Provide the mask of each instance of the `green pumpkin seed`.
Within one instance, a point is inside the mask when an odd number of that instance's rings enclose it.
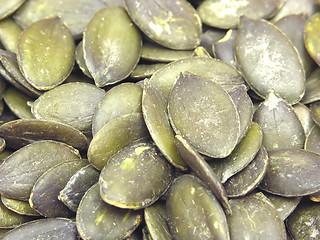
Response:
[[[105,6],[100,0],[70,0],[56,1],[53,5],[51,0],[28,0],[13,16],[14,20],[21,26],[24,28],[28,27],[31,24],[41,19],[53,16],[61,16],[64,23],[70,30],[73,36],[77,38],[82,37],[82,34],[88,21],[97,11]]]
[[[170,230],[174,239],[179,240],[210,239],[225,240],[230,239],[226,217],[218,201],[212,193],[201,180],[194,176],[185,174],[177,179],[175,181],[170,188],[166,204]]]
[[[309,55],[305,47],[304,42],[303,30],[307,21],[307,16],[304,14],[300,14],[298,15],[290,15],[283,18],[276,22],[275,25],[277,27],[288,37],[296,48],[299,54],[301,60],[303,64],[306,75],[310,75],[309,74],[313,66],[313,61]]]
[[[80,158],[79,152],[70,146],[59,142],[51,141],[40,141],[28,145],[16,151],[6,159],[6,160],[0,167],[0,193],[6,197],[24,201],[28,200],[32,188],[37,179],[45,172],[54,165],[70,160]]]
[[[197,49],[196,47],[193,53],[193,57],[203,57],[212,58],[208,51],[203,47],[202,46],[198,46]]]
[[[150,235],[150,239],[153,240],[172,240],[173,238],[170,232],[167,221],[168,217],[167,216],[166,209],[166,205],[162,202],[157,202],[144,209],[144,216],[147,227]]]
[[[142,212],[124,209],[117,208],[113,206],[106,203],[101,199],[99,189],[99,184],[95,184],[88,190],[82,199],[79,206],[77,213],[76,220],[77,228],[79,232],[82,239],[111,240],[120,240],[130,236],[138,226],[142,219]]]
[[[60,192],[65,186],[68,181],[76,171],[89,164],[86,159],[77,160],[79,159],[58,164],[54,166],[47,171],[37,179],[32,189],[29,200],[30,206],[42,215],[46,217],[71,217],[73,214],[67,206],[63,202],[59,201],[58,197]]]
[[[35,100],[22,92],[12,87],[8,87],[10,88],[7,88],[4,94],[4,100],[6,104],[15,115],[20,118],[25,119],[33,119],[34,117],[32,113],[31,114],[31,109],[27,102]]]
[[[58,198],[61,201],[71,210],[75,212],[76,212],[80,202],[83,196],[88,189],[96,183],[98,182],[99,178],[99,173],[93,166],[89,165],[87,165],[76,172],[69,180],[65,186],[60,192]]]
[[[271,17],[278,11],[285,1],[283,0],[261,0],[257,1],[253,0],[238,0],[234,1],[214,0],[207,0],[203,1],[197,9],[197,11],[203,23],[213,27],[225,29],[236,28],[239,22],[240,16],[244,15],[251,18],[258,19],[264,18],[266,19]]]
[[[306,87],[305,94],[301,101],[302,103],[307,104],[315,102],[320,100],[320,93],[319,95],[320,87],[320,68],[318,68],[312,72],[307,78],[306,83]]]
[[[83,40],[83,47],[85,63],[97,86],[101,87],[118,82],[128,77],[138,63],[140,55],[140,50],[142,43],[140,34],[136,26],[132,23],[130,18],[122,7],[115,6],[111,6],[102,9],[96,13],[88,23],[85,30]]]
[[[150,43],[146,43],[142,45],[141,54],[141,58],[147,60],[157,62],[169,62],[192,57],[193,53],[193,51],[181,50],[180,51],[176,50],[168,49],[158,45]]]
[[[29,203],[30,202],[13,199],[7,198],[3,196],[1,196],[1,200],[2,202],[8,209],[21,215],[34,216],[40,216],[40,214],[32,208],[31,207]]]
[[[231,154],[231,155],[224,159],[216,159],[209,162],[210,166],[219,177],[222,183],[224,183],[231,177],[245,168],[254,158],[258,152],[261,146],[263,137],[262,136],[262,132],[260,127],[256,122],[252,122],[251,126],[245,137],[242,140],[236,147]]]
[[[253,160],[249,164],[248,166],[227,180],[224,184],[228,197],[240,197],[245,195],[256,188],[262,180],[266,173],[268,161],[268,155],[264,147],[261,148]]]
[[[29,239],[31,240],[40,239],[53,239],[58,237],[62,239],[75,240],[79,239],[79,238],[75,223],[68,219],[58,218],[47,218],[45,219],[41,219],[29,222],[21,225],[9,232],[1,239],[6,240]]]
[[[92,134],[94,135],[106,124],[114,119],[128,114],[137,113],[141,113],[142,111],[141,105],[142,97],[142,89],[137,84],[131,83],[124,83],[116,86],[109,90],[103,97],[100,101],[95,110],[92,121]]]
[[[262,193],[266,196],[277,210],[279,217],[284,221],[294,210],[298,205],[300,203],[301,197],[293,197],[291,198],[279,196],[266,192]]]
[[[214,49],[215,57],[233,66],[234,67],[236,67],[236,62],[234,56],[234,51],[235,41],[237,33],[237,30],[231,29],[230,29],[223,38],[218,41],[214,43],[213,47]]]
[[[105,201],[110,204],[121,208],[140,209],[150,205],[156,201],[169,187],[173,178],[172,168],[163,156],[158,151],[154,145],[142,142],[142,143],[133,144],[123,149],[113,156],[104,167],[101,172],[99,180],[101,197]]]
[[[34,23],[24,30],[19,37],[17,58],[20,69],[28,82],[35,88],[41,90],[49,90],[61,84],[68,76],[70,74],[74,64],[75,54],[75,47],[74,40],[68,28],[63,23],[59,16],[41,20]]]
[[[81,41],[77,46],[75,50],[75,59],[79,67],[85,75],[89,77],[89,78],[93,78],[90,73],[86,65],[85,59],[84,58],[83,45],[83,41]]]
[[[73,83],[63,84],[51,90],[46,92],[36,99],[32,107],[32,112],[37,119],[53,120],[67,124],[79,130],[91,130],[92,118],[95,108],[105,93],[105,91],[92,84],[75,82]]]
[[[276,210],[273,206],[271,202],[261,193],[255,193],[242,198],[235,199],[231,199],[230,202],[232,208],[233,214],[227,218],[229,225],[231,239],[235,240],[252,239],[265,239],[282,240],[286,240],[287,237],[284,223],[278,215]]]
[[[304,40],[305,46],[308,52],[315,62],[320,66],[320,58],[318,53],[320,48],[320,35],[319,33],[320,29],[319,27],[320,13],[315,13],[314,15],[310,17],[305,25],[304,32]]]
[[[263,145],[266,149],[268,151],[275,149],[302,149],[304,145],[305,137],[304,130],[299,119],[295,113],[292,107],[282,99],[274,94],[272,91],[267,96],[266,100],[259,106],[254,115],[253,121],[257,122],[261,127],[263,134]]]
[[[222,158],[230,154],[237,144],[240,132],[240,122],[238,113],[232,99],[222,87],[214,82],[187,72],[180,75],[170,94],[168,108],[169,118],[175,132],[187,140],[199,152],[211,157]]]
[[[4,0],[1,0],[0,3],[1,4],[0,19],[3,19],[10,15],[18,9],[25,1],[26,0],[12,0],[8,1]]]
[[[311,129],[315,124],[311,117],[311,112],[309,108],[303,104],[302,103],[298,103],[294,105],[293,106],[294,112],[295,112],[299,119],[301,123],[305,133],[305,135],[306,137],[309,133]]]
[[[1,200],[0,203],[0,216],[1,214],[0,223],[0,229],[5,228],[11,228],[16,227],[20,225],[25,222],[32,220],[32,218],[28,216],[22,215],[19,214],[10,210],[6,207],[3,204]]]
[[[144,122],[143,117],[141,113],[135,113],[126,115],[113,120],[107,124],[95,135],[90,143],[89,148],[87,153],[88,159],[93,166],[99,170],[103,168],[111,157],[123,148],[129,145],[135,141],[144,137],[148,136],[148,130]]]
[[[135,79],[144,79],[152,76],[156,71],[160,69],[167,64],[164,63],[157,63],[153,64],[138,64],[132,72],[131,71],[130,78]]]
[[[25,120],[22,119],[20,120],[11,121],[0,126],[0,135],[6,140],[7,144],[10,148],[17,149],[33,142],[43,140],[53,140],[65,143],[72,146],[77,149],[82,150],[86,149],[89,143],[87,137],[83,133],[76,129],[66,124],[61,123],[48,120],[35,119],[31,119]]]
[[[311,105],[311,116],[312,120],[316,123],[316,125],[320,126],[320,101],[316,102],[312,104]]]
[[[315,239],[319,239],[319,233],[320,226],[319,222],[320,206],[318,203],[314,203],[309,201],[305,201],[300,203],[293,213],[288,217],[287,224],[288,230],[292,236],[296,240]]]
[[[137,26],[152,40],[165,47],[173,49],[193,49],[200,44],[201,26],[201,22],[195,10],[189,2],[183,0],[171,1],[163,1],[160,3],[155,0],[150,1],[146,0],[133,0],[135,1],[124,0],[126,8],[130,16]]]
[[[178,149],[184,160],[188,165],[197,175],[197,176],[207,184],[215,196],[230,215],[231,213],[231,208],[228,201],[227,193],[215,172],[211,169],[209,164],[203,159],[199,153],[195,151],[193,147],[184,139],[181,136],[177,135],[175,137]]]
[[[268,192],[286,197],[295,197],[308,195],[320,191],[320,181],[319,177],[320,165],[320,155],[303,150],[274,150],[269,152],[269,164],[266,175],[260,185],[260,188]]]
[[[242,17],[237,35],[235,49],[236,58],[240,69],[245,80],[256,93],[261,97],[265,98],[268,92],[272,90],[284,99],[290,104],[294,104],[302,99],[305,89],[305,76],[303,67],[297,51],[294,47],[289,39],[277,28],[272,24],[263,20],[253,20],[246,17]]]
[[[214,44],[216,42],[224,37],[227,31],[215,28],[211,28],[202,32],[201,41],[200,45],[204,47],[211,56],[215,56],[215,54],[213,51],[212,47]]]
[[[237,70],[225,63],[216,59],[208,58],[202,58],[199,57],[195,58],[190,58],[173,62],[162,68],[153,74],[149,82],[167,99],[180,73],[187,71],[194,74],[208,79],[214,82],[219,84],[228,92],[236,90],[240,85],[244,84],[244,80]]]
[[[6,145],[7,147],[6,141],[2,138],[0,138],[0,153],[2,153],[5,149]]]
[[[319,145],[320,139],[320,127],[316,125],[315,126],[314,125],[310,131],[310,132],[307,136],[305,143],[305,147],[304,148],[305,150],[319,154],[320,154],[320,143]]]
[[[144,86],[142,102],[142,106],[143,114],[146,124],[146,125],[153,140],[161,152],[167,159],[172,165],[182,170],[186,170],[186,163],[182,159],[175,144],[174,135],[173,129],[171,128],[170,123],[168,117],[166,100],[163,97],[147,80]]]
[[[19,36],[22,31],[21,27],[10,18],[7,18],[0,21],[0,40],[6,51],[7,50],[16,53],[17,53],[18,39]]]

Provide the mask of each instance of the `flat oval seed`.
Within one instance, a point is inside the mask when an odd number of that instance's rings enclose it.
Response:
[[[144,216],[147,227],[152,240],[172,240],[173,238],[171,234],[167,223],[168,219],[166,209],[166,205],[162,202],[159,202],[159,201],[144,209]]]
[[[318,101],[312,104],[311,105],[311,116],[312,120],[316,123],[316,125],[320,126],[320,101]]]
[[[77,38],[81,38],[86,25],[90,18],[100,9],[106,5],[99,0],[70,0],[56,1],[53,5],[51,0],[28,0],[13,16],[14,20],[21,26],[24,28],[28,27],[31,24],[41,19],[53,16],[61,16],[64,23],[70,30],[73,36]]]
[[[106,92],[92,84],[76,82],[73,83],[69,83],[63,84],[51,90],[46,92],[37,99],[35,101],[32,106],[32,112],[37,119],[53,120],[67,124],[79,130],[91,130],[92,118],[95,108]]]
[[[93,166],[99,170],[103,168],[111,157],[120,150],[125,147],[129,145],[135,141],[144,137],[149,136],[148,130],[144,122],[143,117],[141,113],[133,113],[113,120],[107,124],[95,135],[90,143],[87,154],[88,159]]]
[[[90,73],[86,65],[84,57],[83,45],[83,41],[81,41],[77,46],[75,50],[75,59],[79,67],[85,75],[89,77],[89,78],[93,78]]]
[[[229,197],[240,197],[245,195],[256,188],[262,180],[266,173],[268,162],[268,156],[267,152],[263,146],[257,154],[247,167],[230,178],[223,184]]]
[[[194,57],[173,62],[164,67],[159,70],[151,77],[150,82],[167,100],[170,93],[180,73],[187,71],[194,74],[208,79],[214,82],[219,84],[228,92],[236,90],[240,85],[244,84],[244,80],[237,70],[225,63],[216,59],[199,57]]]
[[[30,206],[42,215],[46,217],[71,217],[73,214],[67,206],[63,202],[59,201],[58,196],[60,192],[64,187],[72,175],[84,166],[88,165],[88,161],[85,159],[78,159],[58,164],[51,168],[38,178],[33,187],[30,196],[29,200]]]
[[[33,142],[43,140],[53,140],[65,143],[72,146],[77,149],[82,150],[86,149],[89,143],[87,137],[80,131],[66,124],[48,120],[35,119],[31,119],[25,120],[21,119],[17,120],[11,121],[0,126],[0,135],[5,139],[7,143],[10,148],[17,149],[22,147]]]
[[[144,87],[142,101],[142,106],[143,114],[146,125],[153,140],[161,152],[167,159],[172,165],[182,170],[186,170],[186,164],[182,159],[175,144],[174,139],[174,133],[169,121],[167,110],[167,106],[166,101],[160,93],[146,80]]]
[[[22,31],[21,27],[14,21],[10,18],[7,18],[0,21],[0,40],[5,49],[11,52],[16,53],[17,53],[18,39],[19,36]]]
[[[319,54],[320,48],[320,33],[319,35],[320,29],[319,25],[320,17],[320,13],[316,13],[308,19],[304,29],[304,40],[305,46],[308,52],[315,62],[320,66],[320,58]]]
[[[157,63],[153,64],[138,64],[132,72],[131,71],[130,78],[134,79],[138,79],[138,80],[147,78],[151,77],[154,73],[166,65],[165,63]]]
[[[75,212],[76,212],[79,204],[83,196],[88,189],[96,183],[98,182],[100,172],[95,169],[92,165],[87,165],[76,172],[69,180],[65,186],[60,192],[58,198],[61,201],[71,210]]]
[[[267,19],[274,15],[281,7],[285,1],[283,0],[235,0],[231,1],[217,0],[207,0],[203,1],[197,9],[197,11],[202,21],[206,24],[213,27],[226,29],[235,28],[237,27],[239,22],[240,16],[244,15],[251,18],[258,19],[264,18]]]
[[[40,216],[40,214],[30,206],[29,202],[25,201],[18,200],[14,199],[7,198],[3,196],[1,196],[1,200],[2,202],[8,209],[21,215],[34,216]]]
[[[68,219],[58,218],[47,218],[45,219],[41,219],[29,222],[21,225],[9,232],[1,239],[6,240],[29,239],[53,239],[57,237],[62,239],[75,240],[79,239],[79,238],[75,223]]]
[[[232,208],[233,214],[227,217],[228,220],[231,238],[233,240],[256,239],[262,239],[285,240],[287,239],[286,233],[285,226],[283,222],[278,215],[276,210],[268,199],[261,193],[255,193],[242,198],[236,199],[231,199],[230,202]]]
[[[83,197],[78,209],[76,219],[77,228],[80,234],[83,239],[110,240],[118,240],[125,239],[131,235],[133,231],[137,228],[140,223],[142,219],[142,212],[124,209],[117,208],[113,206],[106,203],[101,199],[99,189],[99,184],[96,184],[90,188]]]
[[[177,179],[170,188],[166,204],[170,230],[174,239],[179,240],[189,240],[200,239],[207,240],[211,239],[222,240],[226,240],[230,239],[228,227],[225,214],[216,198],[200,179],[191,175],[185,174]]]
[[[28,216],[22,215],[19,214],[10,210],[6,207],[3,204],[1,200],[0,202],[0,217],[1,215],[0,222],[0,229],[5,228],[13,228],[18,226],[25,222],[32,220],[32,218]]]
[[[277,28],[272,24],[263,20],[253,20],[242,16],[236,40],[235,52],[239,67],[246,81],[255,92],[261,97],[265,98],[268,92],[272,90],[284,99],[290,104],[297,103],[303,96],[305,89],[305,76],[303,67],[297,51],[293,46],[289,39]]]
[[[310,132],[307,136],[305,143],[305,147],[304,148],[305,150],[319,154],[320,154],[320,128],[318,125],[314,125],[310,131]]]
[[[26,0],[12,0],[8,1],[4,0],[1,0],[0,3],[1,7],[0,14],[0,19],[1,19],[5,18],[10,15],[18,9],[25,1]]]
[[[5,196],[10,198],[27,201],[28,200],[32,188],[37,179],[45,172],[53,166],[66,161],[80,158],[79,152],[70,146],[59,142],[51,141],[40,141],[28,145],[16,151],[6,159],[6,160],[0,167],[0,193]]]
[[[132,83],[123,83],[114,87],[107,92],[100,101],[95,109],[92,121],[92,134],[94,135],[106,124],[112,120],[125,115],[135,113],[141,113],[142,111],[141,105],[142,97],[142,88],[136,84]]]
[[[193,49],[200,44],[201,26],[201,21],[196,12],[189,2],[182,0],[173,1],[167,0],[159,2],[155,0],[125,0],[126,8],[130,16],[137,26],[150,38],[162,46],[174,49]]]
[[[88,23],[85,30],[83,39],[84,57],[87,67],[95,82],[98,87],[101,87],[118,82],[129,76],[132,71],[138,63],[140,55],[140,50],[142,43],[140,34],[136,26],[132,23],[130,18],[122,7],[115,6],[111,6],[102,9],[96,13]]]
[[[260,185],[260,188],[271,193],[287,197],[293,197],[309,195],[320,191],[320,180],[319,176],[320,166],[320,155],[303,150],[274,150],[269,152],[269,163],[266,175]]]
[[[168,108],[169,118],[175,132],[187,140],[199,152],[211,157],[222,158],[230,154],[237,144],[240,132],[240,122],[238,113],[232,99],[222,87],[212,81],[206,79],[189,73],[185,73],[180,75],[170,94]]]
[[[275,149],[302,149],[305,141],[305,137],[304,130],[299,119],[295,113],[292,107],[282,99],[274,94],[272,91],[267,96],[265,101],[261,104],[259,106],[254,115],[253,121],[257,122],[261,127],[263,134],[263,145],[266,149],[268,151]]]
[[[311,130],[311,129],[315,124],[311,117],[311,112],[309,108],[303,104],[302,103],[298,103],[292,106],[301,123],[305,133],[305,136],[307,136]]]
[[[17,58],[20,69],[28,82],[37,89],[42,90],[48,90],[53,88],[63,82],[68,76],[70,74],[74,64],[75,54],[75,47],[74,40],[68,28],[63,24],[61,18],[56,17],[40,20],[34,23],[24,30],[19,37]]]
[[[312,72],[307,78],[306,83],[306,87],[305,94],[301,101],[302,103],[307,104],[315,102],[320,100],[320,68],[318,68]]]
[[[233,29],[230,29],[223,38],[216,42],[212,46],[213,50],[214,48],[214,53],[216,58],[221,60],[233,66],[234,67],[236,67],[236,63],[235,59],[234,54],[235,41],[237,33],[237,30]]]
[[[173,178],[173,174],[171,166],[166,160],[158,151],[154,145],[142,142],[126,147],[113,156],[104,167],[101,172],[99,180],[101,197],[106,202],[117,207],[133,209],[140,209],[150,205],[156,201],[169,187]]]

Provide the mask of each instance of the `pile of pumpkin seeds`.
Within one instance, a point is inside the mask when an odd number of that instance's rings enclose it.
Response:
[[[0,239],[58,239],[202,240],[249,240],[320,239],[320,1],[314,0],[59,0],[0,0],[0,160]]]

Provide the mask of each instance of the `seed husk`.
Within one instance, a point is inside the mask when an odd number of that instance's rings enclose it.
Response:
[[[34,216],[40,216],[40,214],[32,208],[31,207],[28,201],[24,201],[13,199],[7,198],[2,195],[1,198],[2,203],[10,210],[17,213],[21,215]]]

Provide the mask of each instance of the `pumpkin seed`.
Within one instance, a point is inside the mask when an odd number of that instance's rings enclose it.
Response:
[[[1,214],[0,223],[0,229],[5,228],[12,228],[18,226],[23,223],[31,220],[32,218],[28,216],[22,215],[19,214],[10,210],[3,205],[2,201],[0,201],[0,216]]]
[[[203,1],[197,9],[197,11],[203,23],[213,27],[225,29],[236,28],[239,22],[240,16],[244,15],[251,18],[258,19],[264,18],[266,19],[272,17],[281,7],[285,1],[283,0],[261,0],[257,1],[253,0],[238,0],[234,1],[214,0],[207,0]]]
[[[10,148],[17,149],[33,142],[43,140],[53,140],[63,142],[72,146],[77,149],[82,150],[86,149],[88,145],[88,140],[85,135],[78,130],[66,124],[61,123],[48,120],[32,119],[24,120],[22,119],[20,120],[11,121],[0,126],[0,135],[6,140],[7,144]]]
[[[63,84],[51,90],[46,92],[36,99],[31,108],[32,112],[37,119],[53,120],[67,124],[79,130],[91,130],[92,118],[95,108],[105,93],[105,91],[92,84],[86,83],[75,82],[73,83],[69,83]]]
[[[235,240],[252,239],[273,239],[286,240],[286,233],[285,226],[283,222],[277,213],[277,210],[273,206],[271,202],[261,193],[257,193],[246,196],[242,198],[235,199],[231,199],[230,202],[232,208],[233,214],[227,217],[228,221],[230,232],[231,239]]]
[[[269,163],[266,175],[260,184],[260,188],[268,192],[286,197],[295,197],[308,195],[320,191],[320,181],[319,177],[320,165],[320,155],[303,150],[274,150],[269,152]]]
[[[180,76],[173,88],[169,98],[168,111],[170,121],[175,132],[187,140],[199,152],[212,157],[222,158],[228,156],[236,146],[240,132],[240,122],[238,113],[232,99],[222,87],[214,82],[187,72],[179,75]]]
[[[299,119],[301,123],[305,133],[305,135],[306,137],[309,133],[311,129],[315,124],[311,117],[311,112],[309,108],[303,104],[302,103],[298,103],[294,105],[293,106],[294,112],[295,112]]]
[[[220,202],[225,209],[226,209],[229,214],[231,214],[231,208],[229,204],[226,191],[218,177],[213,171],[210,166],[192,146],[184,139],[179,135],[175,136],[177,146],[181,155],[184,160],[188,165],[197,175],[197,176],[207,184],[215,196]]]
[[[166,100],[163,97],[147,80],[144,86],[142,101],[142,106],[143,114],[146,125],[153,140],[161,152],[167,159],[172,165],[182,170],[186,170],[186,163],[182,159],[175,144],[173,128],[172,130],[168,117]]]
[[[246,168],[234,175],[225,182],[224,186],[229,197],[240,197],[245,195],[256,188],[262,180],[266,173],[268,161],[268,155],[264,147],[261,148],[254,158],[249,164]]]
[[[295,240],[312,239],[319,239],[319,233],[320,225],[318,220],[320,212],[320,205],[317,203],[313,203],[310,201],[302,201],[298,206],[292,214],[288,217],[287,224],[288,230]]]
[[[0,40],[6,51],[7,50],[16,53],[17,53],[18,39],[19,36],[22,31],[21,27],[10,18],[7,18],[0,21]]]
[[[13,87],[8,87],[10,88],[7,88],[4,94],[4,100],[6,104],[15,115],[20,118],[27,119],[33,119],[34,117],[32,113],[31,114],[31,110],[30,106],[28,106],[27,102],[35,100],[22,92]]]
[[[294,47],[289,39],[277,28],[272,24],[264,20],[254,20],[246,17],[242,17],[237,35],[235,47],[235,51],[237,62],[244,78],[253,90],[261,97],[265,98],[268,92],[272,90],[290,104],[298,103],[303,96],[305,89],[305,76],[303,67],[297,51]]]
[[[83,196],[88,189],[93,185],[98,182],[99,178],[99,173],[93,166],[89,165],[87,165],[76,172],[69,180],[65,186],[60,192],[58,198],[61,201],[71,210],[75,212],[76,212],[80,202]]]
[[[307,51],[304,44],[304,39],[303,32],[305,25],[307,21],[307,15],[303,14],[298,14],[300,15],[290,15],[283,18],[276,22],[275,25],[277,27],[288,37],[296,48],[303,64],[306,75],[308,76],[313,66],[313,61]]]
[[[164,63],[157,63],[153,64],[138,64],[132,72],[131,71],[130,78],[135,79],[144,79],[152,76],[156,71],[160,69],[167,64]]]
[[[190,58],[177,61],[171,63],[154,73],[149,82],[167,99],[180,73],[187,71],[193,74],[201,76],[221,85],[228,93],[235,90],[245,82],[242,77],[236,69],[225,63],[216,59],[210,58],[205,58],[197,57],[195,58]]]
[[[25,28],[38,20],[53,16],[61,16],[64,23],[70,30],[73,36],[77,38],[82,37],[82,34],[88,21],[97,11],[105,6],[100,0],[68,0],[58,1],[53,4],[51,0],[28,0],[13,16],[14,20],[21,26]]]
[[[106,124],[116,118],[129,114],[136,113],[142,113],[141,105],[142,93],[142,89],[137,84],[131,83],[123,83],[114,87],[107,92],[100,101],[95,109],[92,121],[92,134],[94,135]]]
[[[18,9],[25,1],[26,0],[10,0],[12,1],[1,0],[0,4],[1,4],[0,19],[3,19],[10,15]]]
[[[6,160],[0,167],[0,193],[6,197],[25,201],[29,199],[31,189],[38,178],[51,167],[59,163],[74,159],[80,158],[79,152],[68,145],[58,142],[46,140],[48,141],[41,141],[30,144],[16,151],[6,159]]]
[[[2,202],[8,209],[21,215],[36,216],[40,216],[40,214],[33,209],[27,201],[23,201],[14,199],[7,198],[3,196],[1,196],[1,200]]]
[[[174,239],[179,240],[204,239],[230,239],[226,217],[218,201],[212,193],[199,178],[186,174],[176,179],[170,188],[166,204],[170,230]]]
[[[320,93],[319,95],[320,87],[320,68],[318,68],[312,72],[308,77],[306,81],[306,87],[305,94],[301,101],[302,103],[307,104],[315,102],[320,100]]]
[[[320,29],[318,25],[320,18],[320,13],[316,13],[308,19],[307,23],[305,24],[304,33],[304,38],[305,46],[308,52],[315,62],[320,66],[320,58],[318,52],[319,52],[320,44],[320,38],[319,31]]]
[[[201,46],[197,46],[199,47],[196,47],[193,53],[193,57],[203,57],[212,58],[211,56],[205,48]]]
[[[316,125],[315,126],[314,125],[310,131],[310,132],[307,136],[305,143],[305,147],[304,148],[305,150],[319,154],[320,154],[320,143],[319,145],[320,139],[320,127]]]
[[[165,203],[161,202],[157,202],[144,209],[144,216],[148,231],[150,235],[150,239],[155,240],[172,240],[173,238],[170,232],[167,220],[168,219],[166,211],[166,207]]]
[[[130,236],[133,231],[137,228],[140,223],[142,219],[142,212],[124,209],[117,208],[113,206],[106,203],[101,199],[99,189],[99,184],[95,184],[88,190],[82,199],[79,206],[77,213],[76,220],[77,228],[80,234],[81,238],[85,239],[110,240],[120,240]]]
[[[30,206],[42,215],[46,217],[70,217],[74,214],[67,207],[63,202],[59,201],[58,196],[60,192],[64,187],[72,175],[84,166],[88,165],[88,160],[84,159],[71,160],[73,161],[64,162],[54,166],[47,171],[37,179],[32,189],[29,200]]]
[[[309,198],[311,198],[309,199],[315,202],[320,202],[320,192],[316,192],[318,193],[311,194]]]
[[[234,51],[235,41],[237,33],[237,30],[231,29],[230,29],[223,38],[216,42],[215,42],[213,46],[214,48],[215,57],[233,66],[234,67],[236,67],[236,62],[234,56]]]
[[[75,223],[68,219],[60,218],[47,218],[45,219],[41,219],[29,222],[21,225],[17,227],[9,232],[2,238],[3,240],[26,239],[34,240],[39,239],[52,239],[57,238],[73,240],[79,239],[79,238]]]
[[[316,123],[316,125],[320,126],[320,101],[316,102],[312,104],[311,105],[311,116],[312,120]]]
[[[107,124],[95,135],[90,143],[87,154],[88,159],[93,166],[99,170],[103,168],[111,157],[123,148],[129,145],[135,141],[144,137],[148,136],[148,131],[144,122],[143,117],[141,113],[135,113],[127,115],[114,119]]]
[[[83,41],[81,41],[77,46],[75,50],[75,59],[79,67],[85,75],[89,77],[89,78],[93,78],[90,73],[86,65],[85,59],[84,58],[83,45]]]
[[[123,149],[116,154],[112,156],[101,172],[99,180],[101,197],[106,202],[117,207],[135,209],[140,209],[150,205],[156,201],[169,187],[173,178],[172,168],[163,156],[158,151],[155,146],[149,143],[143,142],[141,143],[133,144]]]
[[[268,151],[275,149],[302,149],[304,145],[305,137],[304,130],[299,119],[295,113],[292,107],[282,99],[276,95],[271,91],[267,96],[265,101],[260,104],[254,115],[253,121],[257,122],[261,127],[263,134],[263,145],[266,149]]]
[[[140,55],[140,49],[142,44],[140,34],[136,26],[132,23],[130,18],[122,7],[114,6],[109,6],[98,11],[88,23],[85,30],[83,40],[83,47],[85,63],[97,86],[101,87],[118,82],[128,77],[138,63]]]
[[[164,47],[154,44],[150,43],[146,43],[142,45],[141,54],[141,58],[147,60],[157,62],[169,62],[192,57],[193,51],[184,50],[176,50],[168,49]]]
[[[285,220],[294,210],[298,205],[300,203],[301,197],[293,197],[289,198],[276,195],[266,192],[262,193],[266,196],[277,210],[279,217],[283,220]]]
[[[203,31],[201,38],[201,42],[200,45],[204,47],[211,56],[215,56],[215,54],[212,50],[212,45],[216,42],[224,37],[227,31],[215,28],[210,28],[206,30],[204,28]],[[203,27],[205,28],[205,24]]]
[[[6,141],[2,138],[0,138],[0,153],[2,153],[5,149],[6,145],[7,147]]]
[[[165,47],[175,49],[193,49],[200,44],[201,28],[201,21],[195,10],[190,3],[184,0],[170,1],[167,0],[160,3],[155,0],[150,1],[146,0],[137,0],[133,1],[125,0],[126,8],[130,16],[137,26],[152,40]]]

